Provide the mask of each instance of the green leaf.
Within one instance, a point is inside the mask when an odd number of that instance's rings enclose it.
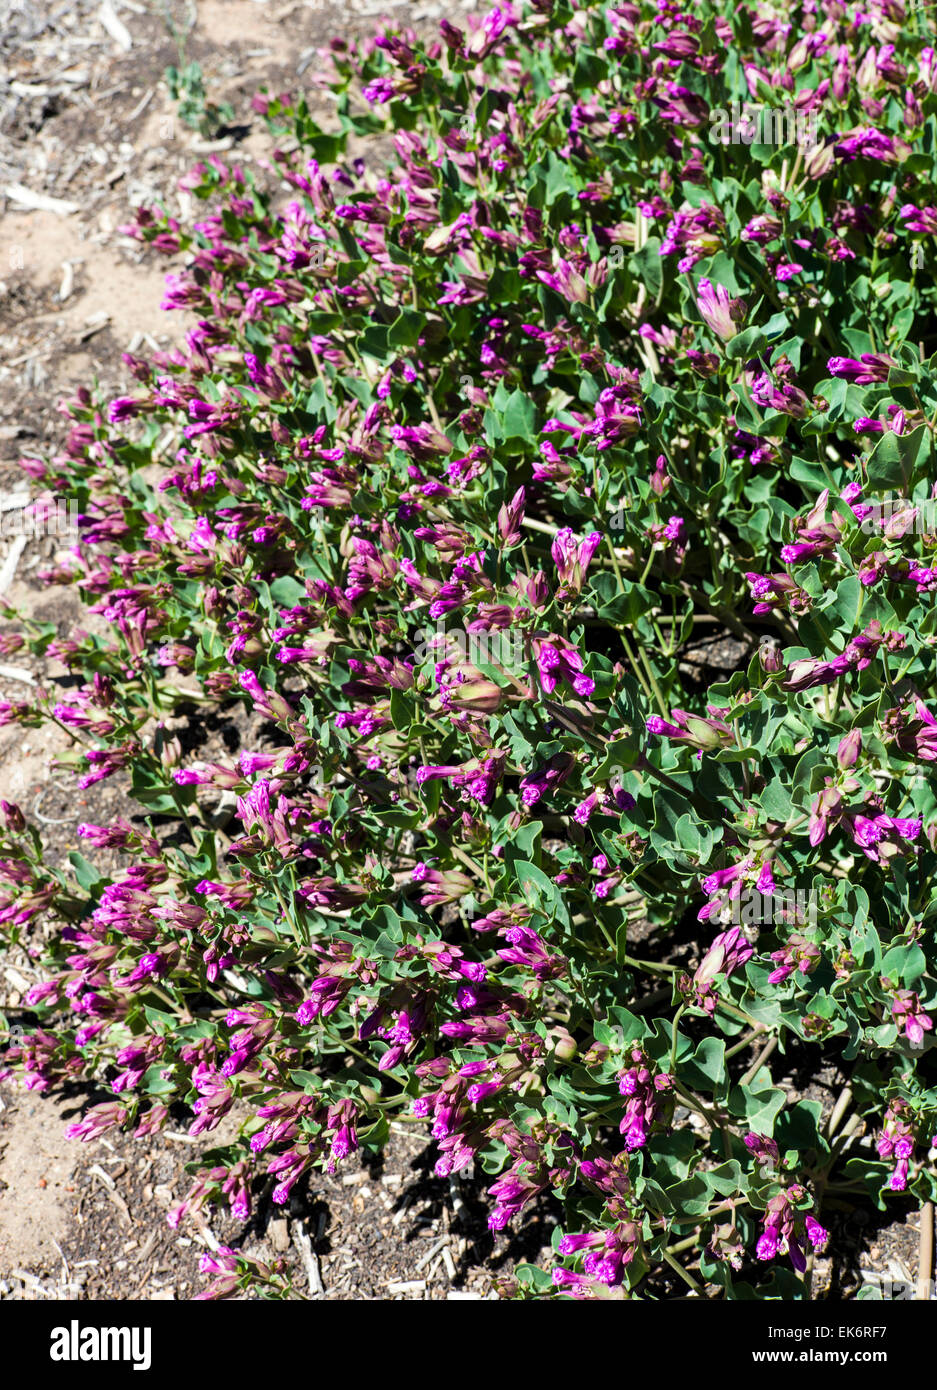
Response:
[[[762,1068],[753,1085],[731,1087],[728,1100],[728,1110],[734,1115],[744,1118],[750,1130],[771,1137],[776,1117],[784,1107],[786,1098],[784,1092],[765,1083],[769,1076],[766,1068]],[[759,1086],[759,1078],[764,1078]]]
[[[763,353],[768,345],[768,341],[763,330],[757,326],[752,326],[741,331],[728,341],[725,347],[726,357],[731,361],[756,357]]]
[[[912,989],[922,977],[925,971],[927,962],[924,953],[919,945],[912,943],[893,947],[884,954],[881,964],[881,973],[893,980],[900,988]]]
[[[677,1211],[692,1215],[703,1215],[712,1204],[713,1198],[737,1195],[743,1188],[742,1169],[737,1160],[731,1160],[715,1168],[697,1172],[694,1176],[667,1189],[666,1194]]]
[[[424,315],[416,309],[404,308],[396,319],[387,330],[387,341],[390,346],[397,348],[404,348],[416,346],[425,325]]]
[[[516,388],[509,397],[502,415],[503,439],[519,438],[528,441],[533,441],[536,434],[537,410],[535,405],[528,395]]]
[[[881,437],[870,457],[868,465],[869,487],[875,490],[893,489],[904,490],[909,486],[918,462],[928,457],[930,453],[930,444],[927,427],[923,424],[911,433],[899,435],[887,430]]]
[[[99,884],[106,882],[94,866],[77,850],[73,850],[68,853],[68,858],[75,870],[75,877],[81,888],[87,892],[92,892]]]
[[[694,1089],[711,1094],[715,1093],[723,1083],[726,1077],[725,1060],[725,1042],[722,1038],[709,1037],[700,1042],[691,1058],[682,1061],[679,1068],[680,1079]]]

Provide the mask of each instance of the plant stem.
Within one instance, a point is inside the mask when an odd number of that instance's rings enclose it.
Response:
[[[749,1085],[763,1064],[772,1054],[778,1045],[778,1039],[775,1035],[764,1046],[751,1066],[744,1074],[740,1081],[741,1086]]]
[[[622,963],[627,964],[639,969],[652,973],[675,973],[680,967],[663,963],[647,962],[626,955],[621,958]]]
[[[750,1031],[744,1038],[725,1051],[726,1061],[749,1046],[754,1039],[761,1035],[765,1030],[763,1026],[758,1026]]]
[[[701,1295],[703,1294],[703,1289],[682,1265],[665,1250],[663,1253],[663,1258],[666,1262],[687,1284],[693,1291]]]
[[[671,1043],[670,1056],[668,1070],[670,1074],[673,1074],[675,1068],[679,1037],[678,1032],[678,1025],[681,1018],[686,1009],[687,1005],[684,1003],[679,1006],[674,1016],[671,1031]]]
[[[826,1127],[826,1138],[831,1139],[845,1116],[852,1099],[851,1085],[846,1085],[838,1097]]]

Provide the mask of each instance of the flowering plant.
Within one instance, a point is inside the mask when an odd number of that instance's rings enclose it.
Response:
[[[169,276],[165,305],[195,317],[180,349],[125,361],[137,388],[112,402],[79,391],[62,453],[23,463],[51,496],[78,500],[80,538],[44,579],[77,586],[98,623],[65,639],[23,618],[6,640],[58,658],[75,677],[67,689],[1,708],[4,723],[55,722],[73,734],[82,788],[119,774],[142,809],[138,818],[79,827],[89,850],[120,850],[125,867],[108,875],[74,852],[73,874],[44,864],[41,841],[17,807],[4,806],[0,920],[37,955],[39,919],[60,922],[28,1004],[36,1027],[7,1050],[8,1065],[37,1091],[78,1076],[103,1078],[115,1096],[71,1127],[83,1139],[120,1124],[150,1134],[179,1102],[191,1108],[190,1134],[207,1135],[237,1106],[241,1137],[205,1154],[172,1221],[219,1202],[243,1219],[265,1183],[280,1204],[302,1178],[386,1140],[392,1120],[430,1126],[441,1176],[478,1165],[491,1176],[490,1227],[500,1231],[540,1197],[560,1203],[552,1267],[521,1266],[503,1287],[519,1297],[663,1297],[682,1289],[740,1299],[809,1297],[809,1252],[824,1248],[827,1202],[937,1197],[930,1143],[937,1119],[932,1027],[937,819],[929,766],[937,759],[934,303],[937,62],[925,11],[894,0],[811,0],[782,17],[765,5],[504,2],[465,33],[444,19],[435,42],[394,31],[328,51],[338,130],[321,130],[301,96],[263,94],[254,103],[271,127],[270,169],[290,197],[214,154],[182,181],[207,208],[197,222],[141,207],[127,233],[186,264]],[[811,116],[809,140],[756,142],[766,123],[726,124],[726,111],[753,100]],[[221,1298],[257,1277],[271,1296],[288,1283],[226,1249],[206,1267]],[[346,152],[350,137],[392,132],[396,161],[380,173]],[[222,762],[204,753],[206,716],[228,721],[236,749]],[[795,1093],[793,1067],[842,1093]]]

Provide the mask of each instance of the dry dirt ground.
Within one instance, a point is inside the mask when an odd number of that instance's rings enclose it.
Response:
[[[316,52],[331,36],[365,32],[381,13],[421,28],[474,7],[473,0],[407,4],[405,0],[199,0],[0,0],[0,594],[66,635],[81,613],[77,598],[66,590],[43,591],[34,574],[66,541],[9,535],[4,525],[28,497],[28,480],[15,460],[55,449],[62,437],[57,401],[95,378],[113,395],[128,387],[120,353],[170,347],[186,332],[185,316],[159,311],[167,264],[117,232],[137,203],[158,201],[175,213],[186,210],[175,182],[202,154],[230,149],[241,164],[254,163],[268,151],[263,129],[250,110],[250,97],[263,85],[275,91],[303,88],[321,124],[329,120],[328,100],[316,87]],[[433,1177],[434,1148],[419,1132],[395,1132],[380,1162],[313,1178],[282,1213],[261,1199],[246,1229],[226,1217],[175,1233],[165,1221],[165,1210],[189,1189],[184,1165],[196,1155],[182,1116],[160,1137],[139,1141],[117,1134],[84,1146],[64,1140],[64,1125],[97,1097],[84,1088],[46,1098],[0,1085],[0,1299],[189,1299],[202,1287],[198,1256],[219,1241],[290,1260],[300,1294],[333,1299],[484,1298],[518,1260],[543,1258],[558,1213],[545,1203],[515,1232],[492,1237],[486,1229],[483,1175],[452,1183]],[[46,832],[53,862],[75,847],[79,820],[104,821],[130,809],[116,777],[77,798],[68,775],[55,767],[66,737],[0,729],[0,796],[19,802]],[[852,1297],[863,1278],[909,1280],[917,1258],[917,1214],[904,1209],[897,1218],[862,1209],[835,1216],[836,1256],[817,1263],[815,1297]],[[233,107],[232,132],[210,143],[181,123],[163,76],[180,57],[168,24],[187,32],[185,58],[201,63],[210,100]],[[53,662],[22,659],[0,657],[0,699],[23,699],[31,686],[62,675]],[[37,971],[28,954],[19,951],[0,963],[0,1009],[12,1020]],[[817,1079],[791,1078],[792,1089],[829,1101]],[[313,1264],[299,1258],[295,1237],[303,1231],[312,1239]]]

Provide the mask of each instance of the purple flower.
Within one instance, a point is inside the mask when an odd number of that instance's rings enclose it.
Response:
[[[721,285],[714,285],[706,278],[702,278],[697,285],[697,307],[703,319],[716,335],[725,341],[735,336],[745,319],[747,307],[744,301],[730,297],[729,292]]]

